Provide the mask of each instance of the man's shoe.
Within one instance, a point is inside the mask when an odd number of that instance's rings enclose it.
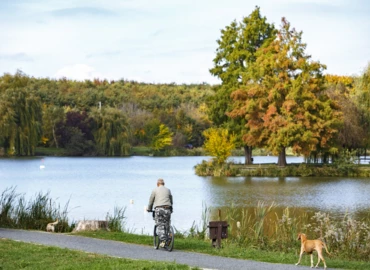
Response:
[[[159,246],[162,248],[165,247],[165,241],[162,241]]]

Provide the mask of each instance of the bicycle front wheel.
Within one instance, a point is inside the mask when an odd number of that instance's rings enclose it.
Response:
[[[169,226],[169,229],[167,233],[167,239],[166,248],[168,251],[172,251],[174,246],[174,230],[172,226]]]
[[[154,248],[157,249],[159,248],[159,241],[160,243],[159,238],[157,231],[157,225],[155,225],[154,228],[153,236],[153,240]]]

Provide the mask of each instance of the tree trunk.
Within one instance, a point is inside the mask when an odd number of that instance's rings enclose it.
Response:
[[[53,123],[53,127],[52,130],[54,142],[56,146],[57,149],[58,147],[58,143],[56,138],[54,125]]]
[[[284,147],[279,154],[278,159],[278,166],[285,167],[287,165],[286,158],[285,147]]]
[[[245,158],[245,165],[251,164],[253,163],[252,154],[252,146],[243,146],[244,150]]]

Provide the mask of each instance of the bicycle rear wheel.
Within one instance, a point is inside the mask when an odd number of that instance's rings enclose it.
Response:
[[[159,237],[157,231],[157,225],[155,225],[154,228],[153,236],[153,240],[154,248],[157,249],[159,248],[159,242],[160,244]]]
[[[167,239],[165,248],[170,252],[173,250],[174,244],[174,230],[172,226],[169,226],[169,228],[167,234]]]

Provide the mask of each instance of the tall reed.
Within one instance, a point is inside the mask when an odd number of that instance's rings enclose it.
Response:
[[[48,191],[45,195],[41,192],[36,194],[35,198],[32,198],[27,202],[24,196],[16,193],[16,187],[12,187],[4,190],[0,198],[0,226],[13,228],[28,229],[45,230],[48,223],[53,222],[58,218],[59,222],[55,227],[55,231],[62,232],[66,232],[72,230],[69,225],[67,216],[68,212],[69,200],[62,211],[60,205],[51,199]]]
[[[271,202],[270,206],[263,202],[258,202],[256,207],[252,209],[236,208],[234,204],[224,210],[226,210],[225,218],[229,224],[229,236],[225,244],[234,244],[273,251],[294,252],[298,251],[300,243],[297,239],[297,234],[300,232],[306,233],[309,239],[322,239],[327,245],[333,256],[339,255],[347,259],[364,260],[370,260],[370,218],[368,217],[362,220],[356,220],[349,214],[344,215],[343,219],[332,219],[328,213],[316,212],[310,219],[306,213],[298,215],[292,214],[292,209],[286,207],[281,214],[275,211],[276,204]]]
[[[107,216],[107,218],[108,226],[111,231],[118,232],[123,232],[125,229],[125,224],[124,220],[126,219],[125,215],[126,207],[121,207],[115,206],[114,208],[113,215],[111,215],[108,211]]]

